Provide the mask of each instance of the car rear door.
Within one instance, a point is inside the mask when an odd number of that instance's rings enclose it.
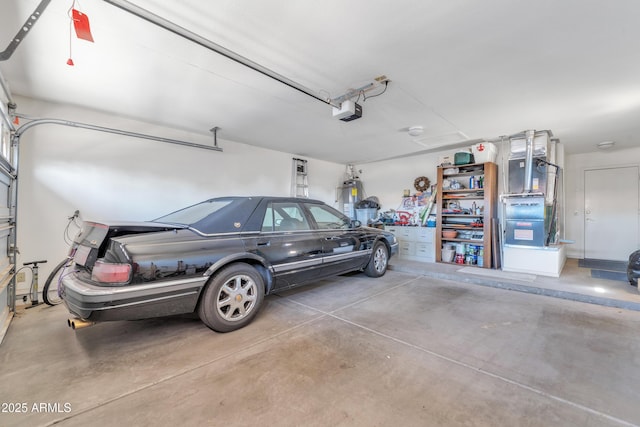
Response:
[[[371,238],[359,228],[352,228],[350,219],[334,209],[326,205],[317,203],[306,203],[305,206],[312,217],[321,239],[323,250],[323,270],[332,274],[338,274],[359,269],[365,266],[370,256]]]

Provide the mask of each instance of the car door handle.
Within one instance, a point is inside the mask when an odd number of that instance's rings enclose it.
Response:
[[[330,237],[326,237],[325,240],[337,240],[341,238],[338,236],[332,236]]]
[[[270,246],[270,241],[265,241],[261,242],[259,242],[258,241],[257,246]]]

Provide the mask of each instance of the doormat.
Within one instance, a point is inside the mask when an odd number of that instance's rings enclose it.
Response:
[[[594,278],[610,280],[621,281],[626,282],[628,281],[627,277],[626,272],[591,269],[591,277]]]
[[[461,273],[473,274],[478,275],[497,278],[501,279],[514,280],[529,282],[533,282],[537,276],[532,274],[509,272],[504,271],[500,270],[488,269],[472,267],[465,267],[458,270],[457,271]]]
[[[625,272],[627,267],[627,261],[613,261],[609,260],[589,259],[579,259],[578,266],[585,268],[591,268],[601,270],[616,271],[621,272]]]

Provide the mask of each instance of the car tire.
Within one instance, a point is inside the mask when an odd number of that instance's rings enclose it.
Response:
[[[379,241],[374,244],[372,253],[369,262],[365,268],[364,271],[365,274],[370,277],[379,277],[383,276],[386,272],[388,266],[389,256],[389,252],[387,246],[383,242]]]
[[[245,263],[235,263],[223,268],[213,276],[203,292],[198,308],[198,314],[202,322],[211,329],[218,332],[228,332],[236,330],[248,325],[256,316],[264,298],[264,282],[262,277],[255,268]]]

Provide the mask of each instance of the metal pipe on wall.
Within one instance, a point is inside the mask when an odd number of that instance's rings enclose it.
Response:
[[[24,132],[36,126],[46,124],[53,124],[79,128],[109,133],[132,137],[179,145],[222,152],[222,148],[218,147],[216,142],[216,146],[211,146],[173,139],[149,135],[112,128],[58,119],[48,119],[44,118],[34,119],[21,115],[16,116],[31,121],[23,125],[14,133],[12,142],[16,145],[19,145],[19,140]]]
[[[524,193],[529,193],[532,191],[533,171],[533,148],[534,144],[535,130],[528,130],[525,132],[526,140],[525,170],[524,185]]]

